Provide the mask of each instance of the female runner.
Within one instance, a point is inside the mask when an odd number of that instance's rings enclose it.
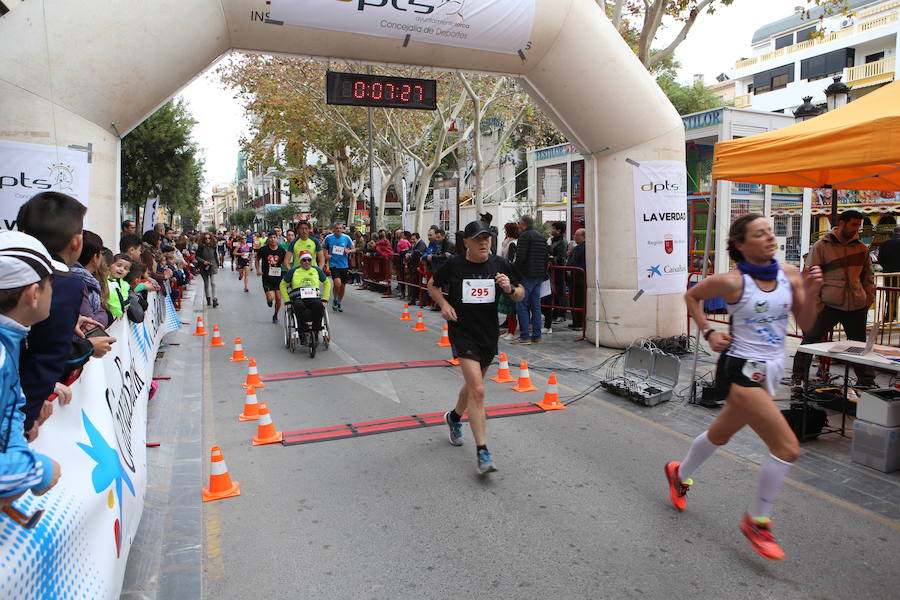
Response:
[[[728,254],[737,264],[737,270],[708,277],[684,294],[688,310],[713,351],[720,353],[716,373],[717,397],[726,399],[726,404],[710,428],[695,439],[684,461],[666,463],[665,468],[671,500],[676,509],[685,510],[687,492],[693,483],[691,477],[700,465],[745,425],[749,425],[766,444],[770,453],[763,461],[756,496],[739,525],[755,551],[766,558],[780,560],[786,556],[772,535],[770,516],[773,502],[790,467],[799,455],[799,441],[772,399],[784,373],[785,335],[790,311],[801,328],[811,328],[815,318],[815,304],[823,281],[820,268],[814,267],[802,275],[794,265],[780,265],[774,260],[777,244],[768,220],[759,214],[748,214],[737,219],[729,229]],[[731,321],[729,333],[712,329],[705,318],[701,302],[721,296],[725,298]]]
[[[237,267],[239,274],[239,280],[243,280],[244,284],[244,292],[249,292],[248,287],[248,280],[252,254],[253,250],[253,246],[252,237],[248,236],[247,238],[235,242],[235,255],[237,262]]]

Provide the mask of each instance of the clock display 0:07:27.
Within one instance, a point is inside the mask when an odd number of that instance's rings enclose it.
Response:
[[[326,75],[326,92],[328,104],[436,110],[436,80],[334,72],[329,71]]]

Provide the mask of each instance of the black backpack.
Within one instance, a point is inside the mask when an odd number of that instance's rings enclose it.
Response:
[[[790,403],[790,408],[781,411],[794,433],[800,441],[817,438],[823,428],[828,426],[827,413],[823,410],[806,403]],[[804,408],[806,413],[806,422],[805,435],[801,434],[803,423]]]

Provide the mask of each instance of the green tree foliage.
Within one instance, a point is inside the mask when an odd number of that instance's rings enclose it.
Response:
[[[255,212],[251,209],[243,209],[234,212],[229,217],[229,224],[242,230],[248,229],[253,223],[256,216]]]
[[[122,139],[121,168],[122,201],[125,206],[135,211],[136,217],[150,195],[157,196],[170,215],[180,214],[184,218],[197,214],[203,185],[203,162],[198,153],[198,148],[191,138],[191,130],[195,123],[184,101],[179,99],[165,104]]]
[[[719,107],[726,104],[715,92],[699,81],[689,85],[683,85],[675,80],[674,75],[667,73],[657,77],[657,83],[666,94],[680,115],[684,115]]]

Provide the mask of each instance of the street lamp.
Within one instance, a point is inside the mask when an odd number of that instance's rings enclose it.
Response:
[[[821,111],[818,107],[811,103],[812,96],[803,97],[803,103],[794,110],[793,113],[796,123],[804,122],[819,115]]]
[[[851,88],[846,84],[841,81],[842,75],[833,76],[833,83],[828,86],[825,90],[828,112],[847,104],[849,100],[849,93]]]

